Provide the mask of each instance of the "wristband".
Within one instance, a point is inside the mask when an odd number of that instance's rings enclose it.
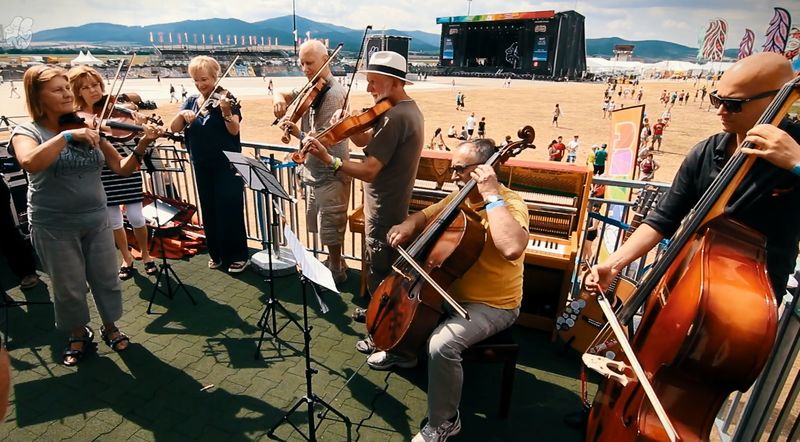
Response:
[[[506,202],[502,200],[498,200],[490,203],[485,206],[485,209],[487,212],[495,208],[499,207],[506,206]]]
[[[796,164],[795,164],[792,169],[790,169],[793,174],[800,176],[800,162]]]
[[[63,132],[62,135],[66,142],[66,144],[71,144],[73,140],[73,135],[69,132]]]
[[[331,167],[335,173],[337,171],[342,167],[343,163],[342,159],[338,157],[333,157],[332,156],[333,160],[331,164]]]

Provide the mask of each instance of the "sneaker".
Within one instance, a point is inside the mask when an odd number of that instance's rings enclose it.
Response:
[[[369,336],[367,338],[357,341],[355,347],[358,352],[369,355],[375,351],[375,347],[373,342]]]
[[[38,285],[40,281],[38,275],[34,273],[23,277],[20,282],[20,289],[30,289]]]
[[[435,428],[427,424],[423,428],[412,440],[412,442],[444,442],[451,436],[459,434],[461,427],[460,416],[457,411],[455,418],[447,421]]]
[[[417,364],[417,358],[415,357],[409,359],[404,357],[395,355],[384,351],[379,351],[370,355],[367,360],[369,367],[375,370],[389,370],[395,367],[404,368],[414,368]]]
[[[250,263],[249,258],[248,260],[242,261],[238,261],[233,263],[229,266],[228,271],[230,273],[240,273],[244,271],[248,266]]]

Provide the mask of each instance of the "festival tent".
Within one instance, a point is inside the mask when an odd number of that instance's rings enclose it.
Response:
[[[78,56],[74,59],[70,61],[70,66],[85,65],[101,65],[104,63],[92,55],[90,51],[86,50],[88,51],[84,54],[81,50]]]
[[[643,63],[636,61],[630,61],[608,60],[603,58],[591,57],[587,57],[586,61],[587,65],[587,71],[595,74],[602,73],[637,73],[641,71],[645,65]]]

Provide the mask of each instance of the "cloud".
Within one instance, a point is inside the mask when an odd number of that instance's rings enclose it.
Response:
[[[17,16],[33,18],[33,32],[60,27],[81,25],[92,22],[108,22],[126,25],[143,25],[212,18],[235,18],[250,22],[291,14],[293,2],[298,15],[315,20],[361,30],[369,23],[377,30],[388,28],[440,33],[440,26],[435,23],[436,17],[466,15],[469,7],[471,15],[521,11],[553,10],[558,11],[575,10],[586,17],[586,35],[590,38],[615,36],[630,39],[661,39],[695,47],[696,36],[712,18],[721,17],[729,22],[729,46],[735,46],[747,26],[755,32],[759,47],[775,6],[784,7],[794,16],[795,24],[800,20],[800,3],[796,0],[671,0],[667,2],[659,0],[526,1],[522,0],[406,0],[398,1],[350,0],[325,3],[323,7],[309,0],[262,0],[240,1],[194,0],[190,3],[155,0],[139,0],[135,2],[117,2],[110,6],[106,0],[77,0],[65,6],[63,2],[52,0],[37,1],[34,9],[29,0],[4,0],[2,22]]]

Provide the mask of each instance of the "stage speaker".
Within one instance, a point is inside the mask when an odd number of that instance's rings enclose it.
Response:
[[[366,48],[367,54],[367,60],[375,51],[391,51],[396,52],[404,57],[408,63],[408,53],[411,39],[408,37],[377,35],[369,37]]]

